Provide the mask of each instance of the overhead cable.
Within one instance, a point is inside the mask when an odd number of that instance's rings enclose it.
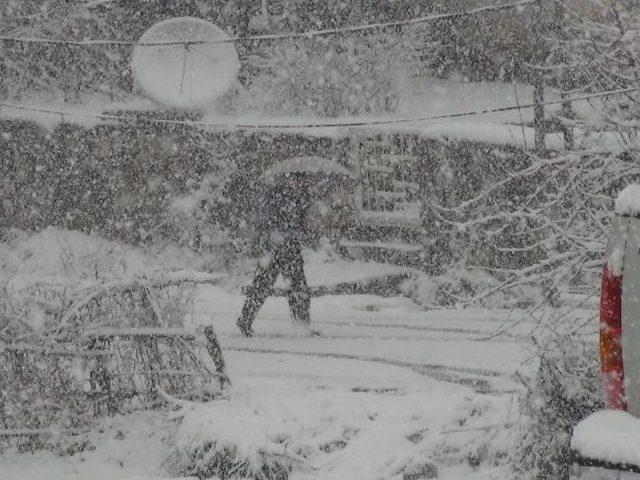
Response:
[[[544,0],[519,0],[514,2],[487,6],[464,11],[435,14],[404,20],[382,22],[301,32],[295,32],[275,34],[266,34],[246,36],[236,36],[217,39],[156,41],[150,42],[138,42],[130,40],[96,39],[73,40],[38,37],[0,36],[0,42],[9,43],[38,44],[62,45],[82,47],[101,46],[164,46],[181,45],[185,46],[207,44],[216,44],[282,40],[287,39],[301,39],[360,32],[420,24],[440,20],[461,18],[512,9],[524,8],[539,3]]]
[[[430,116],[422,116],[373,120],[362,120],[301,123],[297,124],[289,123],[230,123],[214,122],[203,120],[186,120],[168,119],[115,114],[100,114],[88,112],[68,111],[18,104],[0,102],[0,107],[22,111],[26,111],[60,116],[64,123],[64,117],[81,117],[107,121],[137,123],[147,123],[163,125],[179,125],[191,127],[197,127],[245,129],[261,130],[266,129],[286,129],[299,130],[324,128],[357,127],[418,123],[429,121],[452,119],[512,111],[540,106],[558,105],[568,102],[576,102],[640,91],[640,87],[629,88],[600,92],[562,99],[542,102],[490,108]]]

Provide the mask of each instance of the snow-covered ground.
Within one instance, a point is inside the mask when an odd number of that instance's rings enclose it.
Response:
[[[325,297],[313,300],[313,324],[324,333],[320,338],[306,338],[292,328],[284,299],[269,300],[256,324],[257,335],[251,339],[241,337],[234,324],[243,297],[216,287],[199,288],[193,319],[196,324],[214,324],[219,335],[233,383],[228,399],[187,410],[181,427],[169,419],[173,414],[138,414],[128,418],[104,419],[104,432],[92,435],[97,450],[63,458],[48,454],[0,456],[1,479],[67,479],[162,478],[173,473],[168,460],[176,450],[185,451],[210,438],[245,448],[248,457],[262,449],[295,453],[300,463],[291,478],[391,478],[425,462],[437,466],[440,478],[465,478],[470,475],[489,479],[506,466],[504,458],[514,440],[511,425],[517,420],[516,397],[519,387],[513,375],[530,354],[516,338],[500,338],[482,342],[505,321],[511,321],[510,314],[480,310],[464,312],[447,311],[424,313],[407,299],[366,296]]]
[[[359,116],[346,116],[334,118],[323,118],[311,116],[281,116],[265,115],[260,112],[234,112],[223,115],[216,113],[204,114],[203,124],[197,123],[194,127],[216,129],[259,129],[263,131],[299,133],[315,137],[342,138],[352,134],[355,127],[363,135],[376,135],[382,133],[405,133],[420,136],[424,138],[479,142],[494,145],[510,145],[533,150],[535,143],[535,131],[530,127],[533,117],[533,107],[516,108],[521,105],[531,105],[533,101],[533,88],[529,85],[515,85],[498,81],[492,82],[467,82],[418,78],[408,85],[396,111],[391,115]],[[145,98],[135,96],[114,103],[105,96],[85,98],[75,105],[34,96],[27,108],[6,106],[0,108],[0,118],[31,121],[50,131],[62,123],[71,123],[90,128],[100,124],[115,124],[124,119],[132,119],[132,112],[156,111],[158,107]],[[618,152],[625,149],[627,143],[623,137],[613,132],[604,132],[588,135],[576,128],[576,145],[580,148],[605,152]],[[572,102],[578,118],[591,121],[602,119],[601,103],[597,99]],[[564,150],[564,140],[561,133],[551,133],[546,138],[547,149]],[[556,102],[560,100],[559,93],[547,88],[545,102]],[[559,103],[545,106],[546,115],[550,117],[561,110]],[[352,127],[335,125],[361,123],[368,124]],[[470,112],[488,111],[492,113],[465,115]],[[418,121],[406,121],[412,118],[423,118]],[[497,111],[505,108],[515,108],[507,111]],[[445,118],[453,114],[454,118]]]
[[[60,456],[45,452],[30,454],[8,453],[0,457],[0,480],[23,480],[137,479],[180,478],[190,474],[189,454],[209,444],[233,446],[237,456],[256,466],[266,457],[284,458],[294,466],[290,479],[357,479],[426,478],[436,472],[439,479],[508,478],[511,452],[518,439],[518,397],[522,387],[515,372],[528,376],[536,366],[527,336],[536,328],[534,317],[518,311],[478,309],[425,311],[403,297],[382,298],[370,295],[328,296],[312,299],[312,323],[323,336],[308,338],[292,326],[285,298],[269,298],[255,324],[256,334],[251,340],[241,336],[234,325],[243,300],[237,288],[203,284],[196,289],[186,327],[198,331],[212,324],[220,338],[232,383],[225,398],[206,404],[184,406],[182,411],[143,413],[103,419],[89,437],[92,448],[71,456]],[[396,267],[338,261],[316,253],[308,255],[310,283],[318,285],[331,281],[353,281],[396,272]],[[44,235],[50,245],[65,239],[87,244],[96,240],[77,234],[68,235],[50,230],[21,243],[38,245]],[[21,254],[33,272],[40,256],[54,258],[57,250],[45,252],[23,249]],[[100,243],[99,251],[109,251],[110,244]]]

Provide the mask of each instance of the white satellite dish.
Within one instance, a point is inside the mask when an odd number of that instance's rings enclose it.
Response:
[[[135,79],[146,94],[159,103],[172,108],[201,111],[206,109],[232,86],[239,70],[240,64],[236,50],[232,43],[214,43],[229,38],[223,30],[204,20],[191,17],[178,17],[158,23],[145,32],[134,49],[131,65]]]

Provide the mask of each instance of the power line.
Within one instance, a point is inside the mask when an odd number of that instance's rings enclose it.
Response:
[[[162,125],[179,125],[193,127],[227,128],[246,129],[304,129],[375,126],[414,123],[436,120],[442,120],[505,112],[536,107],[535,103],[483,109],[431,116],[421,116],[404,118],[373,120],[324,122],[293,124],[225,123],[216,123],[204,121],[179,120],[171,119],[161,119],[149,117],[143,118],[129,115],[99,114],[84,112],[65,111],[19,104],[0,103],[0,107],[18,110],[55,115],[60,115],[64,122],[64,117],[83,117],[101,120],[136,123],[152,123]],[[565,99],[545,101],[540,106],[559,105],[565,102],[575,102],[640,91],[640,87],[635,87],[594,93]]]
[[[514,2],[497,5],[492,5],[459,12],[453,12],[429,15],[406,20],[373,23],[347,27],[342,27],[318,30],[277,34],[266,34],[250,36],[237,36],[217,39],[203,40],[179,40],[175,41],[139,42],[128,40],[92,39],[78,40],[69,40],[46,38],[0,36],[0,42],[9,43],[40,44],[75,46],[81,47],[100,46],[158,46],[216,44],[248,42],[253,41],[267,41],[302,38],[312,38],[347,33],[351,33],[413,25],[446,19],[461,18],[511,9],[523,8],[545,0],[520,0]]]

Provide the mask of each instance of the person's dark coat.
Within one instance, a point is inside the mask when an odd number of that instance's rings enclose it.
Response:
[[[308,190],[297,191],[286,183],[266,186],[259,201],[255,227],[259,237],[268,238],[274,233],[287,237],[299,237],[305,232],[311,201]]]
[[[261,253],[267,253],[258,266],[237,324],[244,335],[251,336],[253,323],[259,310],[272,291],[278,275],[282,275],[290,284],[288,295],[290,307],[294,319],[308,326],[310,319],[310,294],[304,271],[304,262],[300,239],[305,232],[311,201],[308,187],[304,184],[297,186],[294,182],[267,186],[259,203],[256,221],[257,238]]]

